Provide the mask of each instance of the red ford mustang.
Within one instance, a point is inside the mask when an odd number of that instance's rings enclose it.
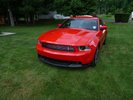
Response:
[[[61,24],[57,25],[60,26],[57,28],[44,33],[38,38],[38,42],[36,46],[37,53],[40,60],[46,63],[51,64],[56,66],[69,67],[82,67],[85,65],[91,65],[95,66],[96,64],[99,51],[99,50],[103,44],[105,44],[106,39],[107,35],[107,27],[100,18],[91,16],[77,16],[73,17],[70,17],[72,18],[66,20]]]

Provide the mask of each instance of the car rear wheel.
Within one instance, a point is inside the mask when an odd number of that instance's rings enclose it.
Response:
[[[106,43],[106,37],[103,43],[104,46]]]
[[[99,52],[99,48],[97,48],[95,53],[94,58],[91,65],[93,66],[91,67],[95,67],[97,63]]]

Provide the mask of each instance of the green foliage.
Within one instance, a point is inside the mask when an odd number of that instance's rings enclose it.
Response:
[[[132,0],[97,0],[97,13],[103,14],[107,14],[110,13],[114,14],[118,11],[120,10],[120,11],[125,13],[129,13],[131,11],[130,7],[131,9],[133,7],[131,3],[132,2],[133,2]]]
[[[127,23],[129,19],[130,14],[118,13],[120,14],[116,13],[118,14],[115,14],[115,22],[122,22]]]
[[[18,7],[21,9],[19,10],[23,12],[23,13],[28,15],[33,14],[37,14],[42,13],[40,14],[44,13],[48,13],[50,9],[51,10],[52,10],[52,6],[51,5],[53,4],[53,0],[23,0],[21,6],[22,7]]]
[[[18,8],[22,2],[17,0],[0,0],[0,13],[4,13],[3,14],[7,13],[8,9],[10,9],[15,13],[19,12],[18,9]]]
[[[128,12],[133,12],[133,0],[128,7],[127,10],[128,8]]]
[[[96,0],[61,0],[0,0],[0,13],[8,18],[8,10],[9,8],[12,12],[15,19],[16,18],[20,16],[25,16],[29,18],[29,17],[33,19],[34,15],[42,14],[46,14],[50,11],[56,11],[61,14],[68,15],[85,15],[92,14],[94,11],[97,14],[114,14],[118,12],[129,13],[133,11],[133,1],[131,0]]]
[[[60,13],[66,15],[77,15],[90,14],[95,11],[95,7],[96,5],[94,1],[90,0],[68,0],[70,1],[66,0],[58,0],[56,1],[55,2],[55,9]]]

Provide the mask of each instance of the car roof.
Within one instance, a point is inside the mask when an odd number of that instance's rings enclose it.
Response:
[[[70,17],[73,19],[78,18],[86,18],[89,19],[87,18],[92,19],[101,19],[96,16],[86,15],[81,15],[79,16],[74,16]]]

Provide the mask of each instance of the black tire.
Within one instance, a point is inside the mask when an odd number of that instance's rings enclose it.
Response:
[[[106,37],[103,43],[103,45],[106,45]]]
[[[43,61],[43,57],[42,56],[38,54],[38,57],[39,61],[43,62],[41,61]]]
[[[94,58],[91,65],[93,66],[91,67],[95,67],[97,63],[99,52],[99,48],[97,48],[95,53]]]

